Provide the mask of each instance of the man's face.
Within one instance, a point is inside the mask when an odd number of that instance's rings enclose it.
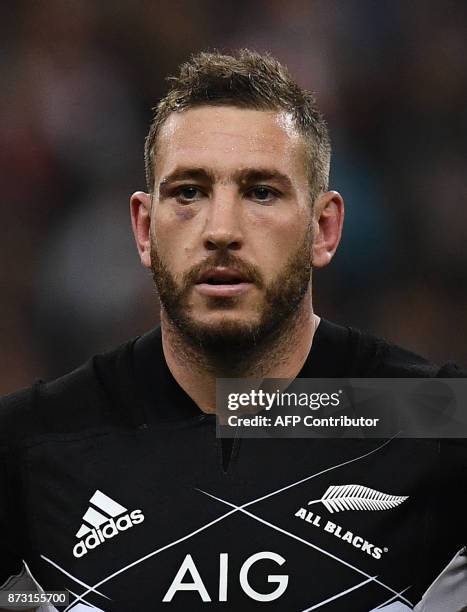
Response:
[[[312,247],[311,224],[312,213],[306,169],[304,144],[287,114],[225,107],[204,106],[170,115],[158,137],[151,225],[151,266],[162,304],[167,315],[185,335],[198,343],[216,345],[257,343],[287,322],[310,289]]]

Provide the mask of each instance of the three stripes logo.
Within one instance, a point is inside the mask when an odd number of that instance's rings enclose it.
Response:
[[[88,502],[91,504],[83,516],[83,523],[75,536],[80,540],[73,548],[73,555],[78,558],[82,557],[91,549],[93,549],[119,533],[128,529],[144,521],[144,516],[141,510],[137,509],[130,512],[124,507],[97,489]]]

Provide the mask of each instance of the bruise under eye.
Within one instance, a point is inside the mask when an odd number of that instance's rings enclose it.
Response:
[[[177,207],[175,211],[175,214],[178,219],[183,220],[188,220],[192,218],[194,216],[195,212],[193,208],[187,207]]]

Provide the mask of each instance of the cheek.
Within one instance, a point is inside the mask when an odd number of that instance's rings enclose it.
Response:
[[[193,210],[183,208],[175,210],[160,210],[154,215],[152,231],[152,238],[160,256],[173,271],[183,271],[189,264],[192,257],[193,247],[193,239],[194,233],[191,221],[194,215]]]
[[[278,216],[265,215],[261,218],[252,219],[249,225],[251,241],[255,246],[255,259],[259,262],[263,263],[265,271],[275,274],[296,251],[303,242],[305,238],[309,222],[309,218],[301,217],[295,214],[293,217],[285,216],[282,218]]]

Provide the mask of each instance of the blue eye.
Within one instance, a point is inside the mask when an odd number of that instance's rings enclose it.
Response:
[[[176,190],[176,197],[180,202],[184,203],[188,203],[193,202],[198,200],[202,197],[202,193],[199,188],[192,186],[182,186]]]
[[[256,201],[266,203],[270,202],[278,196],[277,192],[268,187],[264,186],[257,186],[249,191],[249,193]]]

